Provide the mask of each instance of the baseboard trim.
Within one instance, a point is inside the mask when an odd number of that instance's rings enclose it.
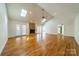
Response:
[[[27,35],[17,35],[19,36],[8,37],[8,39],[20,37],[25,36],[29,36]]]
[[[8,38],[7,41],[6,41],[0,54],[1,57],[2,55],[2,53],[4,49],[6,44],[7,44]]]
[[[47,33],[45,34],[54,35],[63,35],[61,34],[55,33],[53,34]],[[64,34],[63,36],[67,37],[71,37],[74,38],[74,36],[66,35]]]

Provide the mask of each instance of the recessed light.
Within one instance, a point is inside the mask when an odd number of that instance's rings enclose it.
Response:
[[[27,11],[24,9],[22,9],[21,12],[21,16],[24,17],[27,15]]]

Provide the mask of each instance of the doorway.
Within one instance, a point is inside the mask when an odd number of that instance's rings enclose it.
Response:
[[[35,34],[35,23],[29,23],[29,26],[30,34]]]

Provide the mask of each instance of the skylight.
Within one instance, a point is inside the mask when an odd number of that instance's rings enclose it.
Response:
[[[21,16],[24,17],[27,15],[27,11],[23,9],[21,11]]]

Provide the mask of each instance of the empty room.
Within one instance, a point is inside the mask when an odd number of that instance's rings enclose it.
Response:
[[[0,3],[0,55],[3,56],[79,56],[79,4],[77,3]]]

